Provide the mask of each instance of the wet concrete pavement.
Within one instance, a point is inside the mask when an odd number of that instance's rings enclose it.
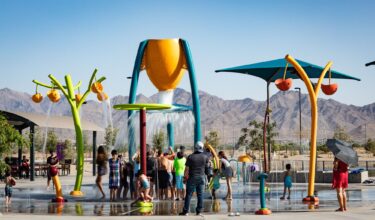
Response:
[[[0,204],[0,213],[3,213],[2,220],[4,217],[12,219],[15,216],[28,216],[28,219],[44,219],[44,216],[51,217],[60,215],[69,217],[70,220],[76,216],[89,216],[98,218],[94,216],[124,216],[134,218],[145,215],[162,216],[167,216],[172,219],[178,217],[177,215],[182,209],[183,201],[155,201],[153,209],[143,209],[135,208],[130,206],[131,201],[127,200],[113,203],[98,200],[99,194],[96,188],[93,184],[95,178],[91,177],[84,178],[86,181],[82,188],[86,195],[81,198],[73,198],[68,195],[74,182],[74,178],[64,177],[62,179],[64,196],[69,201],[62,205],[51,203],[50,201],[54,196],[54,190],[45,190],[45,183],[46,179],[39,179],[35,182],[22,181],[18,181],[17,186],[14,190],[12,206],[6,207],[2,201]],[[271,188],[271,192],[267,201],[267,205],[273,212],[276,216],[294,215],[304,213],[313,216],[317,213],[330,216],[337,207],[336,195],[334,190],[330,189],[329,185],[316,185],[320,201],[318,206],[309,206],[301,202],[302,198],[306,195],[306,184],[294,184],[291,197],[291,200],[285,200],[281,201],[279,198],[283,190],[282,184],[270,183]],[[260,208],[258,189],[258,184],[250,184],[234,183],[233,201],[228,201],[220,199],[216,200],[209,199],[209,193],[205,192],[204,209],[205,218],[210,218],[213,216],[218,216],[218,218],[228,218],[229,213],[239,213],[241,217],[230,217],[239,219],[245,216],[253,218],[253,213]],[[359,185],[352,185],[349,189],[348,194],[349,200],[348,205],[351,211],[346,213],[334,213],[335,216],[343,215],[343,217],[348,215],[361,216],[362,212],[355,211],[364,209],[365,213],[370,213],[374,211],[375,197],[375,186]],[[218,192],[218,198],[224,197],[226,190],[224,182]],[[197,201],[193,199],[190,210],[194,210]],[[3,192],[0,192],[0,198],[3,202]],[[103,186],[107,191],[107,185]]]

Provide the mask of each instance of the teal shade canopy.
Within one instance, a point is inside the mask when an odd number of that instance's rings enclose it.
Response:
[[[274,82],[276,80],[283,77],[284,72],[287,62],[285,59],[276,59],[274,60],[268,61],[251,64],[234,67],[226,68],[217,70],[214,72],[235,72],[250,75],[261,78],[266,81]],[[300,65],[302,66],[309,78],[319,78],[321,73],[324,68],[301,60],[297,60]],[[340,79],[348,79],[360,81],[360,79],[355,77],[331,70],[331,78]],[[287,69],[286,78],[299,79],[298,73],[294,67],[290,63]],[[325,78],[329,78],[328,72],[325,76]]]

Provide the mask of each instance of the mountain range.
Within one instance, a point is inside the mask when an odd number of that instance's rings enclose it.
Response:
[[[244,127],[252,120],[263,121],[264,113],[266,105],[266,101],[258,101],[248,98],[236,100],[226,100],[199,90],[201,113],[202,130],[204,134],[214,130],[218,132],[221,139],[221,143],[226,143],[230,144],[235,142],[240,134],[240,130]],[[375,137],[375,103],[362,106],[347,105],[331,99],[319,99],[318,102],[319,119],[318,138],[322,140],[332,137],[334,131],[339,127],[343,128],[354,140],[362,142],[367,138]],[[277,122],[278,139],[282,140],[295,141],[299,140],[299,97],[297,91],[288,91],[275,93],[270,99],[271,112],[271,121]],[[8,88],[4,88],[0,90],[0,110],[37,113],[46,114],[50,110],[52,115],[62,115],[71,116],[70,107],[64,97],[58,103],[51,105],[49,100],[45,97],[40,104],[33,103],[31,99],[31,95],[27,93],[15,91]],[[99,101],[89,100],[82,110],[81,114],[84,119],[104,126],[103,118],[103,114],[106,114],[106,109]],[[308,138],[310,126],[310,115],[311,115],[309,98],[307,94],[301,94],[302,133],[304,138]],[[192,105],[191,94],[183,89],[177,88],[174,93],[173,102],[185,105]],[[113,127],[122,128],[126,127],[127,112],[113,110],[111,115],[113,119]],[[137,95],[137,102],[148,103],[153,103],[157,102],[157,94],[147,97],[141,94]],[[119,104],[128,102],[128,97],[119,95],[110,99],[111,105]]]

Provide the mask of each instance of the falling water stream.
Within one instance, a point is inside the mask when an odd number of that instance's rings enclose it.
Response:
[[[46,153],[46,149],[48,134],[49,120],[51,112],[53,107],[53,103],[51,102],[49,102],[49,106],[47,111],[46,120],[45,118],[46,122],[45,131],[44,137],[43,148],[42,147],[43,151],[43,154]],[[43,157],[43,161],[47,158]]]
[[[110,98],[109,98],[105,100],[105,97],[101,94],[102,95],[102,99],[106,101],[104,101],[100,102],[102,103],[103,115],[103,127],[106,128],[110,129],[112,136],[113,134],[113,127],[112,112],[112,108]],[[116,147],[112,146],[108,146],[110,150],[114,149]]]

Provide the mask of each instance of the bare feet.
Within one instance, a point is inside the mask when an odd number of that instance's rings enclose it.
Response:
[[[342,208],[340,208],[334,211],[338,212],[343,212],[345,210]]]

